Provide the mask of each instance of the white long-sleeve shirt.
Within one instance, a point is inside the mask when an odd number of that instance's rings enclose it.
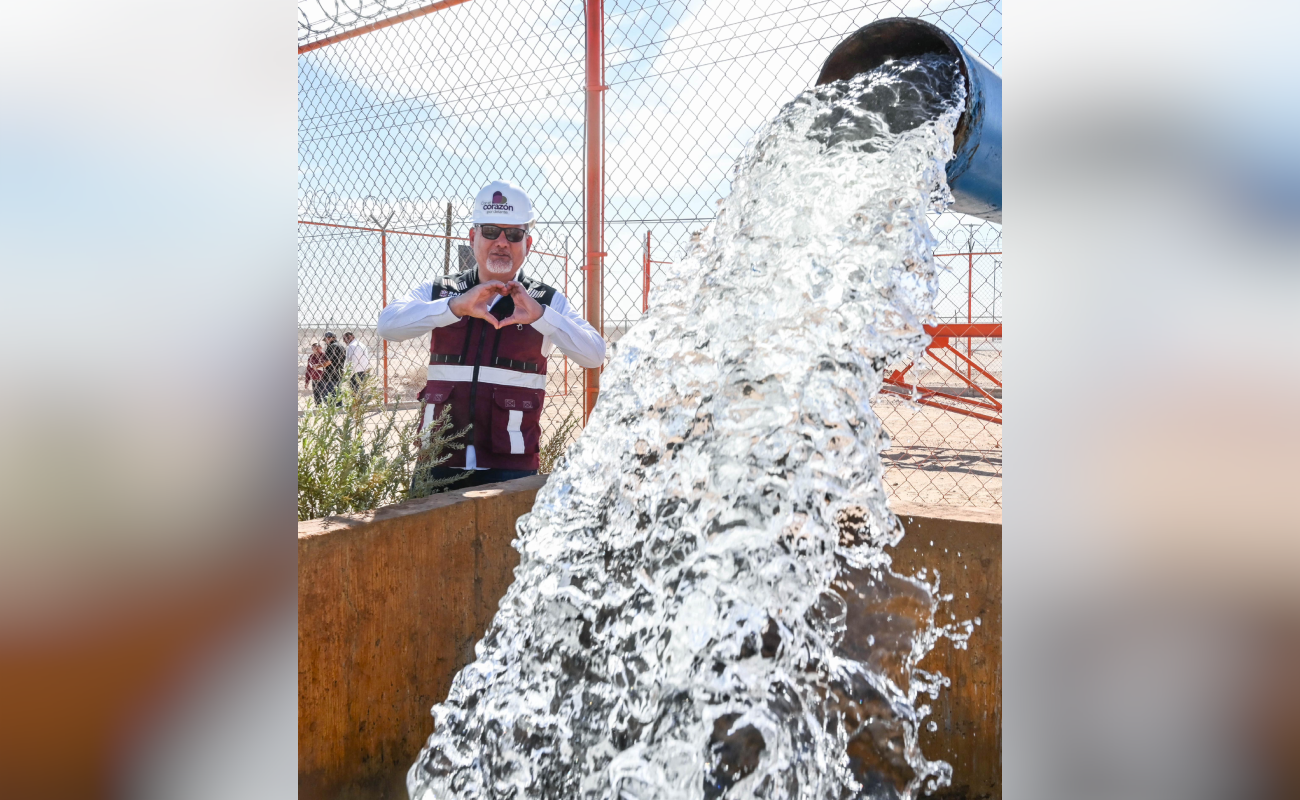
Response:
[[[573,308],[564,295],[557,291],[550,305],[544,307],[543,316],[531,324],[543,337],[540,354],[547,358],[555,347],[584,368],[599,368],[603,363],[607,344],[599,333]],[[433,329],[452,325],[461,319],[448,308],[450,298],[431,300],[436,281],[426,281],[416,288],[403,299],[390,304],[380,312],[377,328],[380,336],[389,341],[403,341],[427,334]],[[488,306],[495,305],[498,296]]]
[[[349,370],[352,372],[360,372],[367,371],[370,366],[370,355],[368,350],[359,340],[354,340],[351,344],[347,345],[346,352],[345,370]]]

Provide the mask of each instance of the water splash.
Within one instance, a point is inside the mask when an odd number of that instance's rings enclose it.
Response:
[[[956,63],[927,55],[803,93],[760,132],[737,167],[732,194],[689,258],[679,263],[646,317],[622,337],[604,374],[602,398],[585,432],[518,525],[521,566],[487,634],[435,713],[436,730],[408,775],[408,791],[416,800],[458,798],[789,798],[911,797],[948,783],[950,767],[923,757],[916,740],[931,698],[946,681],[915,666],[940,636],[964,637],[970,628],[934,625],[939,584],[894,574],[884,548],[902,538],[881,482],[880,452],[889,444],[871,405],[887,363],[921,354],[937,281],[926,214],[950,201],[943,174],[964,93]]]

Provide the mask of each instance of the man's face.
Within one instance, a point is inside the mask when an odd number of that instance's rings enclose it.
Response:
[[[531,248],[532,239],[530,234],[521,241],[513,244],[508,241],[504,231],[493,241],[480,234],[477,226],[473,226],[469,235],[472,251],[484,278],[505,281],[513,279]],[[498,226],[504,228],[522,228],[522,226]]]
[[[319,344],[313,344],[312,347],[312,351],[317,354],[321,353],[322,349]]]
[[[350,344],[353,340],[354,337],[350,334],[345,334],[343,338],[343,342]]]

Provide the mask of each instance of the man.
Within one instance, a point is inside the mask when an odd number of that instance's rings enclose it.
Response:
[[[324,368],[329,363],[319,343],[313,341],[305,372],[305,386],[310,385],[312,390],[314,403],[319,405],[323,402],[324,390]]]
[[[357,339],[352,332],[345,332],[343,340],[346,345],[346,356],[345,371],[351,374],[351,386],[354,393],[358,392],[362,383],[367,379],[370,362],[369,350]]]
[[[333,332],[325,332],[323,339],[326,343],[325,353],[326,361],[323,373],[324,377],[324,388],[321,395],[327,399],[332,399],[336,393],[342,380],[344,366],[346,359],[346,351],[338,342]],[[337,399],[332,401],[337,403]]]
[[[455,485],[459,488],[523,477],[537,473],[541,415],[546,385],[547,357],[555,347],[585,368],[597,368],[604,362],[605,342],[557,289],[525,276],[521,269],[534,241],[529,232],[536,218],[529,198],[517,185],[498,180],[483,188],[475,198],[469,239],[476,266],[463,272],[425,282],[400,301],[388,305],[378,317],[378,335],[389,341],[408,340],[432,331],[428,380],[420,395],[427,403],[421,428],[450,405],[455,428],[474,424],[464,451],[454,451],[447,465],[433,469],[433,478],[446,478],[474,469],[473,476]]]

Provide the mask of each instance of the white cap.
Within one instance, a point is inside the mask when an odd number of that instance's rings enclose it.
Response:
[[[531,224],[536,219],[530,199],[522,189],[511,182],[498,180],[491,183],[481,189],[475,198],[471,220],[474,224],[525,225]]]

